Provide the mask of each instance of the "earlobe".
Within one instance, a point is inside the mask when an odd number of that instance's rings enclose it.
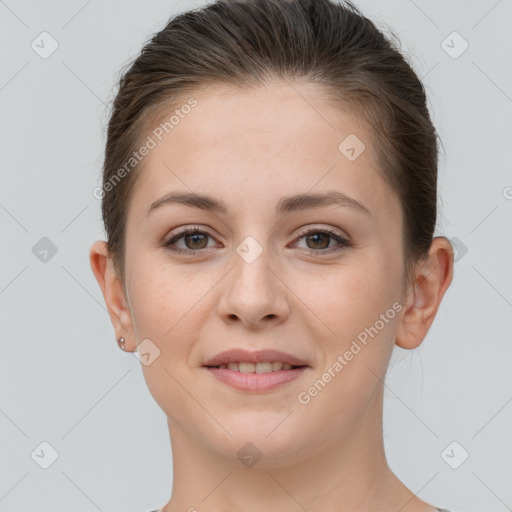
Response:
[[[133,329],[131,316],[121,282],[115,271],[112,259],[109,255],[107,243],[102,240],[98,240],[91,246],[90,253],[90,262],[91,268],[102,291],[104,299],[115,333],[116,339],[123,337],[126,339],[126,351],[129,351],[130,341],[133,341]]]
[[[425,337],[434,319],[445,292],[452,281],[454,254],[452,245],[446,237],[435,237],[431,245],[428,258],[417,266],[415,270],[415,284],[406,299],[406,307],[399,325],[395,342],[400,347],[406,349],[413,349],[418,347]]]

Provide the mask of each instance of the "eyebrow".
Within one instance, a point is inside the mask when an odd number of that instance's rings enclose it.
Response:
[[[284,214],[314,208],[318,208],[332,205],[350,208],[370,216],[372,215],[369,209],[357,200],[338,191],[330,191],[330,192],[311,194],[301,194],[290,196],[286,196],[280,199],[276,207],[277,214]],[[171,192],[162,197],[151,204],[146,211],[145,215],[147,215],[164,205],[173,204],[179,204],[208,211],[224,214],[229,214],[229,210],[224,202],[207,195],[190,192]]]

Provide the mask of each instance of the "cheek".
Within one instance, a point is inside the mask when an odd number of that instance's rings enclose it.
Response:
[[[396,311],[393,307],[396,294],[389,284],[386,274],[374,266],[360,269],[355,266],[348,266],[342,271],[338,270],[320,291],[309,283],[304,284],[304,291],[308,290],[309,304],[329,329],[321,328],[322,335],[316,337],[318,346],[323,354],[323,359],[314,375],[307,384],[310,388],[304,388],[300,407],[304,407],[304,414],[311,418],[323,418],[327,409],[334,426],[341,429],[362,417],[370,404],[380,390],[394,344],[396,324]],[[310,425],[313,431],[317,427]],[[310,290],[316,290],[312,295]]]
[[[134,316],[142,336],[146,336],[144,329],[150,329],[152,333],[157,333],[160,338],[171,329],[192,307],[197,300],[197,283],[192,282],[193,276],[175,264],[170,263],[164,249],[146,249],[139,247],[131,247],[130,257],[127,261],[126,271],[129,278],[129,293]]]
[[[158,278],[141,272],[137,275],[133,281],[132,308],[137,326],[138,334],[144,337],[148,337],[149,331],[158,338],[162,338],[169,329],[171,329],[179,317],[181,309],[186,308],[186,301],[180,299],[179,287],[176,286],[172,287],[165,277]]]
[[[175,271],[171,273],[165,266],[149,265],[145,267],[140,266],[137,273],[132,275],[131,289],[132,295],[132,316],[135,328],[135,335],[138,343],[149,338],[157,348],[152,348],[154,357],[150,363],[141,365],[146,383],[152,396],[169,418],[178,423],[183,420],[183,411],[190,407],[190,398],[182,389],[194,390],[194,385],[190,378],[190,352],[197,335],[197,326],[201,323],[198,317],[201,311],[200,297],[206,293],[197,287],[189,288],[188,279],[181,274],[181,279]],[[187,291],[191,289],[193,293]]]
[[[140,263],[130,282],[132,314],[135,330],[135,335],[138,342],[148,338],[157,346],[160,352],[158,362],[161,369],[165,368],[182,382],[189,379],[190,367],[198,364],[198,354],[193,351],[202,335],[201,331],[216,304],[212,300],[214,288],[221,276],[214,272],[194,270],[191,266],[186,268],[163,261]],[[144,368],[150,374],[157,371],[149,366]],[[166,389],[173,383],[167,382]]]
[[[298,294],[311,311],[321,322],[324,327],[326,338],[334,340],[337,344],[349,341],[365,328],[375,323],[393,304],[398,296],[398,286],[393,277],[393,269],[368,261],[361,260],[357,265],[349,265],[333,268],[331,272],[315,276],[301,277]]]
[[[385,372],[394,345],[398,302],[398,284],[394,282],[393,269],[382,267],[369,261],[367,265],[351,265],[337,270],[327,279],[321,280],[326,284],[322,287],[314,286],[310,283],[304,283],[304,292],[308,291],[308,304],[322,321],[321,333],[319,346],[323,353],[322,368],[318,368],[320,373],[330,370],[336,377],[324,375],[330,389],[325,395],[330,396],[330,400],[342,399],[339,405],[344,408],[349,403],[364,403],[373,395],[379,384],[378,375],[382,377]]]

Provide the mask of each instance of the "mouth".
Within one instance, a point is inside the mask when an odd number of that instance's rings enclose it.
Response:
[[[235,349],[223,352],[206,362],[203,367],[218,380],[238,390],[258,392],[271,390],[299,378],[310,366],[304,361],[290,354],[270,349],[251,352],[241,349]]]
[[[292,365],[288,363],[284,363],[280,361],[262,362],[255,364],[251,362],[233,362],[212,366],[204,366],[210,368],[229,369],[227,370],[243,373],[259,373],[257,374],[275,372],[283,370],[294,370],[298,368],[304,368],[308,365]]]

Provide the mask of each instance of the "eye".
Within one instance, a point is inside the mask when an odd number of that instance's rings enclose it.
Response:
[[[197,226],[195,227],[187,228],[163,242],[164,247],[174,252],[182,254],[196,255],[202,249],[206,248],[205,242],[207,241],[207,237],[212,237],[207,232],[202,230]],[[176,247],[176,243],[183,238],[185,244],[185,248]]]
[[[320,256],[328,253],[337,252],[347,247],[352,246],[348,239],[344,237],[332,230],[327,228],[321,229],[309,229],[299,233],[300,237],[299,240],[305,239],[307,244],[309,243],[315,249],[306,248],[306,251],[313,256]],[[328,246],[332,240],[338,243],[338,246],[334,248]]]
[[[332,230],[327,228],[321,229],[310,229],[301,231],[299,241],[305,239],[307,244],[312,245],[312,248],[308,247],[303,250],[314,256],[321,256],[327,253],[337,252],[352,245],[349,240]],[[208,237],[213,238],[209,233],[197,226],[187,228],[165,240],[162,245],[167,249],[175,253],[196,256],[203,250],[208,248],[207,243]],[[339,244],[333,248],[329,243],[333,240]],[[183,240],[185,247],[178,247],[177,243]]]

